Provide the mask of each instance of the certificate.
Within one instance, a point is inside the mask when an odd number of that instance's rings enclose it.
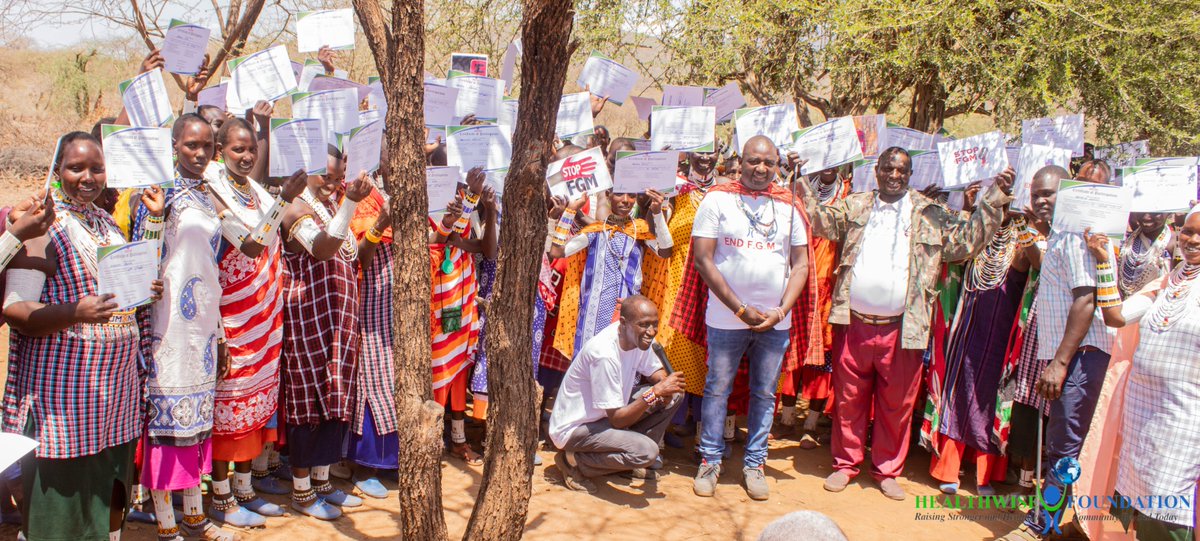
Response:
[[[864,156],[878,156],[881,151],[891,146],[887,136],[887,125],[886,116],[882,114],[875,115],[855,116],[854,121]]]
[[[936,144],[934,135],[917,130],[900,126],[892,123],[888,123],[886,131],[887,143],[889,147],[893,146],[902,148],[909,151],[918,150],[932,150],[936,149]]]
[[[799,173],[807,175],[862,159],[863,155],[854,122],[852,117],[840,117],[814,126],[802,129],[794,133],[790,148],[798,154],[801,160],[807,160]]]
[[[112,246],[100,246],[97,250],[97,294],[115,294],[114,302],[118,304],[120,310],[125,310],[150,303],[153,297],[152,283],[159,278],[159,253],[159,243],[150,241],[138,241]]]
[[[345,153],[347,163],[346,170],[347,182],[356,178],[360,172],[366,172],[369,176],[379,168],[382,148],[384,121],[375,121],[352,129],[348,134],[341,137],[341,147]]]
[[[459,93],[458,89],[432,83],[424,82],[424,121],[426,125],[443,126],[455,124],[455,107]]]
[[[488,73],[488,56],[483,54],[467,53],[453,53],[451,56],[451,70],[487,77]]]
[[[877,164],[877,159],[873,157],[853,162],[851,191],[855,193],[866,192],[872,191],[878,188],[875,168]]]
[[[218,85],[207,87],[199,92],[197,98],[197,107],[204,106],[211,106],[216,107],[224,111],[227,105],[227,100],[226,95],[228,84],[224,82]]]
[[[0,471],[2,471],[25,456],[39,445],[36,440],[18,434],[6,433],[0,433]]]
[[[613,187],[612,179],[609,173],[604,155],[599,148],[592,148],[585,151],[551,163],[547,169],[547,182],[552,196],[564,197],[569,201],[573,201],[584,195],[603,192]]]
[[[639,119],[644,121],[649,120],[654,106],[658,104],[654,99],[638,96],[631,96],[630,99],[634,105]]]
[[[1136,159],[1148,157],[1150,153],[1148,140],[1141,140],[1102,147],[1094,148],[1093,154],[1096,159],[1101,159],[1106,161],[1114,171],[1120,168],[1127,167],[1131,167],[1136,165]]]
[[[456,195],[459,183],[462,179],[459,166],[444,166],[442,167],[426,167],[426,174],[428,205],[428,214],[432,215],[443,213],[446,209],[447,204],[453,201]]]
[[[504,93],[504,81],[457,71],[451,71],[446,80],[446,86],[459,90],[455,104],[454,117],[456,123],[468,115],[474,114],[477,120],[493,122],[497,120],[500,103]]]
[[[651,149],[650,141],[647,139],[633,139],[629,141],[633,146],[635,151],[650,151]]]
[[[638,73],[624,66],[612,59],[598,52],[593,51],[583,67],[577,82],[580,87],[590,88],[591,94],[601,97],[607,97],[610,102],[620,105],[627,101],[630,94],[640,78]]]
[[[1071,158],[1071,153],[1069,149],[1064,149],[1043,145],[1022,145],[1020,149],[1016,177],[1013,188],[1014,201],[1010,204],[1010,208],[1015,211],[1021,211],[1031,205],[1031,186],[1033,178],[1037,171],[1048,165],[1057,165],[1068,171]]]
[[[1085,228],[1090,228],[1092,233],[1108,235],[1112,239],[1119,240],[1123,238],[1128,226],[1128,216],[1130,212],[1130,203],[1129,192],[1121,186],[1099,184],[1088,182],[1062,179],[1056,197],[1052,228],[1055,232],[1082,233]]]
[[[734,120],[736,135],[736,150],[740,155],[744,148],[745,142],[756,135],[764,135],[774,142],[778,148],[790,146],[793,140],[793,135],[799,128],[795,106],[791,103],[741,109],[734,112]]]
[[[615,163],[615,169],[613,177],[613,189],[615,193],[642,193],[652,189],[666,195],[671,195],[675,189],[678,165],[678,151],[657,151],[644,152],[618,151]]]
[[[943,179],[943,175],[938,152],[934,150],[915,150],[910,152],[912,174],[910,178],[909,187],[918,190],[922,190],[931,186],[940,185]]]
[[[368,109],[366,110],[360,110],[358,114],[358,121],[360,126],[363,126],[371,122],[378,120],[382,121],[384,118],[383,114],[378,110],[374,109]]]
[[[161,52],[164,62],[164,68],[171,73],[186,75],[194,75],[198,74],[202,66],[211,31],[207,28],[199,25],[186,23],[176,19],[171,19],[164,41],[161,47]]]
[[[322,120],[326,130],[330,134],[326,136],[330,142],[336,140],[333,134],[346,133],[358,127],[358,105],[357,92],[350,89],[342,89],[317,92],[299,92],[292,94],[292,113],[294,118],[317,118]]]
[[[1131,212],[1164,213],[1180,212],[1185,213],[1190,210],[1190,202],[1197,197],[1197,168],[1193,166],[1157,166],[1128,167],[1121,170],[1122,185],[1132,192]]]
[[[731,120],[735,111],[745,107],[747,103],[740,90],[738,83],[734,81],[720,88],[714,89],[705,89],[705,96],[703,101],[703,105],[715,107],[716,111],[716,119],[717,123],[723,123]]]
[[[490,124],[483,125],[459,126],[447,126],[446,131],[446,139],[447,165],[460,167],[464,174],[472,168],[479,167],[485,170],[507,168],[511,160],[511,127]]]
[[[942,142],[937,144],[943,176],[942,186],[949,190],[962,189],[973,182],[992,178],[1002,173],[1009,165],[1004,134],[998,130],[970,137]]]
[[[427,134],[426,141],[427,144],[432,144],[438,142],[439,138],[444,145],[446,138],[446,126],[440,126],[426,125]]]
[[[1022,120],[1022,145],[1034,144],[1052,146],[1071,150],[1074,157],[1083,156],[1084,152],[1084,116],[1080,114]]]
[[[328,46],[333,49],[345,50],[355,48],[355,36],[354,9],[336,9],[334,10],[302,11],[297,14],[296,30],[297,34],[297,48],[300,53],[319,51],[322,46]]]
[[[306,59],[296,76],[297,78],[297,90],[301,92],[307,92],[311,83],[318,75],[323,75],[325,72],[324,68],[318,61],[310,59]]]
[[[379,110],[382,117],[386,117],[388,106],[385,93],[380,78],[375,76],[370,76],[368,79],[368,85],[369,93],[367,98],[369,108]]]
[[[131,125],[142,127],[159,127],[169,125],[174,119],[169,99],[160,68],[156,68],[119,84],[123,105],[127,113]]]
[[[704,105],[705,87],[664,85],[663,90],[662,105],[674,107],[695,107]]]
[[[318,92],[326,90],[353,89],[357,94],[359,102],[368,99],[372,91],[371,87],[340,77],[326,75],[322,73],[313,77],[308,86],[306,92]]]
[[[311,175],[320,175],[326,173],[327,163],[327,137],[322,120],[315,118],[298,118],[294,119],[280,118],[272,118],[270,122],[269,169],[268,174],[273,177],[286,177],[301,169]]]
[[[107,177],[107,187],[120,189],[170,183],[174,180],[172,140],[170,128],[145,127],[134,127],[115,125],[103,125],[101,130]]]
[[[226,64],[231,76],[227,96],[227,111],[237,114],[251,108],[259,101],[275,101],[296,89],[296,82],[286,48],[282,46],[275,46],[268,49],[246,56],[231,60]]]
[[[509,126],[514,129],[518,118],[519,108],[519,100],[515,98],[506,98],[502,100],[499,117],[497,123],[501,125]]]
[[[502,65],[501,78],[505,83],[505,88],[511,88],[512,86],[516,63],[522,54],[521,47],[521,42],[519,38],[508,45],[505,52]]]
[[[1154,158],[1136,158],[1134,161],[1134,166],[1178,166],[1183,167],[1187,166],[1194,167],[1200,166],[1200,158],[1194,157],[1156,157]]]
[[[673,150],[681,152],[715,152],[715,108],[709,106],[683,107],[657,106],[652,109],[651,120],[651,147],[655,150]]]
[[[555,132],[557,137],[562,141],[566,141],[577,135],[592,133],[594,127],[591,112],[591,95],[587,92],[561,95],[557,116]]]

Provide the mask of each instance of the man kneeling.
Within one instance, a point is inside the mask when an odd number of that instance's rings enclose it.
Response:
[[[549,426],[549,437],[560,450],[556,460],[567,487],[573,490],[595,492],[595,486],[589,478],[615,473],[630,472],[638,478],[655,477],[651,467],[659,457],[659,445],[670,420],[682,402],[685,381],[682,373],[674,372],[668,375],[657,355],[651,350],[659,322],[658,311],[653,302],[640,294],[623,299],[619,323],[613,323],[584,344],[565,375],[556,398]],[[651,383],[634,389],[639,374]]]

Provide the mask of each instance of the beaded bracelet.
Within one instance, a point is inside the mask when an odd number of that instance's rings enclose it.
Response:
[[[480,194],[473,194],[468,191],[463,199],[463,208],[462,213],[453,226],[453,230],[461,234],[465,231],[469,223],[470,217],[474,211],[480,199]]]
[[[379,232],[373,227],[367,231],[364,236],[367,241],[371,243],[378,244],[382,239],[382,233]]]
[[[1097,264],[1097,276],[1096,301],[1098,306],[1105,308],[1116,306],[1121,304],[1121,299],[1117,284],[1116,276],[1112,266],[1109,262],[1105,261]]]
[[[560,217],[555,227],[553,234],[553,244],[557,246],[565,245],[568,239],[571,228],[575,220],[576,215],[576,211],[572,209],[566,209]]]

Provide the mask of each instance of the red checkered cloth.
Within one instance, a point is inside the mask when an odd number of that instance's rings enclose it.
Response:
[[[820,317],[818,294],[817,275],[814,263],[813,242],[807,242],[808,259],[807,283],[791,314],[790,341],[782,369],[783,373],[792,371],[803,365],[824,365],[823,342],[824,323]],[[671,327],[695,343],[705,347],[707,330],[705,319],[708,297],[708,287],[695,269],[693,259],[695,251],[691,249],[669,323]],[[766,194],[779,202],[792,205],[803,219],[806,230],[811,237],[811,226],[802,201],[783,188],[771,183]],[[709,192],[727,192],[755,196],[763,193],[749,191],[739,182],[714,186]]]

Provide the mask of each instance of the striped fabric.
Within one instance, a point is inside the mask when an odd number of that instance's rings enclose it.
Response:
[[[231,360],[228,374],[216,383],[213,433],[221,435],[237,436],[261,429],[271,418],[277,410],[279,387],[279,362],[282,349],[283,327],[283,305],[282,298],[283,276],[281,249],[282,244],[278,236],[255,260],[247,257],[236,247],[224,242],[219,259],[219,275],[222,292],[220,307],[225,336]],[[215,189],[231,207],[234,216],[251,230],[263,219],[273,197],[256,183],[251,182],[254,194],[246,206],[228,190],[220,189],[226,181],[222,178],[213,184]]]
[[[280,384],[285,422],[291,425],[309,425],[331,420],[350,421],[353,408],[353,386],[356,376],[359,340],[359,300],[357,259],[346,260],[340,252],[327,261],[318,261],[305,251],[295,253],[284,250],[284,327]],[[323,227],[320,217],[314,214],[313,219]],[[337,210],[326,203],[332,216]]]
[[[379,244],[369,267],[363,272],[360,284],[360,310],[359,314],[361,341],[356,388],[357,397],[351,429],[357,434],[362,435],[367,406],[370,405],[371,415],[377,432],[381,435],[399,431],[395,411],[394,380],[395,373],[392,354],[393,332],[393,309],[391,299],[393,276],[394,246],[387,242]]]
[[[460,249],[440,244],[429,244],[433,293],[431,303],[432,381],[432,386],[435,392],[451,383],[458,374],[469,368],[471,357],[478,344],[480,325],[475,302],[477,291],[474,258]],[[461,326],[457,331],[446,333],[442,328],[442,309],[461,307]],[[451,258],[452,271],[444,274],[441,269],[445,257]]]
[[[117,315],[107,324],[77,324],[50,336],[29,338],[12,329],[8,376],[4,397],[4,432],[23,434],[27,420],[32,421],[34,437],[40,444],[35,451],[38,458],[63,459],[93,455],[105,449],[130,442],[141,433],[138,329],[130,313]],[[48,232],[50,243],[57,253],[57,273],[47,279],[40,301],[48,305],[72,303],[95,293],[96,284],[65,233],[61,216]],[[116,231],[116,223],[109,224]]]

